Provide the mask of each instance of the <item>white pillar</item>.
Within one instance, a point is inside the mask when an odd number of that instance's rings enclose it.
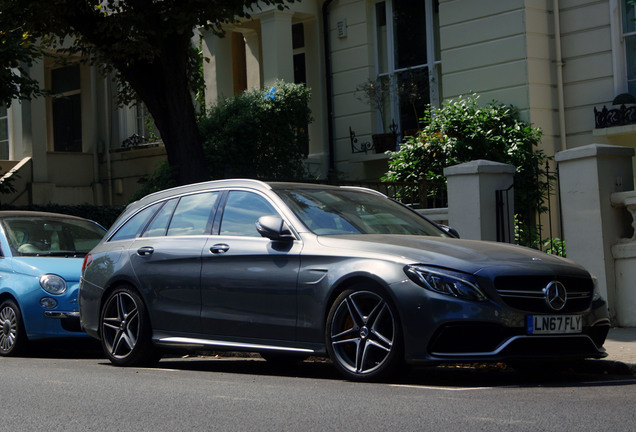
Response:
[[[244,30],[242,33],[245,41],[246,53],[247,84],[247,89],[262,88],[261,79],[261,66],[260,62],[261,58],[260,49],[260,42],[257,31],[252,30]]]
[[[211,32],[207,32],[203,34],[203,56],[211,60],[204,66],[204,77],[206,88],[206,104],[215,104],[220,97],[231,97],[234,93],[233,89],[232,50],[232,39],[229,34],[222,38],[215,35]]]
[[[580,264],[597,277],[599,290],[608,303],[611,317],[615,318],[616,311],[615,270],[611,247],[615,244],[628,228],[628,216],[624,209],[612,207],[610,197],[612,193],[634,189],[632,164],[631,160],[635,150],[627,147],[593,144],[556,153],[555,159],[559,165],[559,178],[564,237],[567,250],[567,256]]]
[[[291,24],[292,14],[288,12],[278,11],[271,11],[259,16],[261,23],[263,80],[265,88],[273,85],[277,78],[291,83],[294,81],[293,64],[292,33]]]
[[[447,178],[448,196],[448,211],[449,225],[457,230],[462,238],[467,239],[497,241],[497,219],[496,190],[507,190],[513,183],[515,168],[511,165],[483,160],[477,160],[443,169]],[[505,239],[510,242],[513,238],[514,228],[514,207],[513,188],[508,195],[508,199],[503,208],[508,223],[505,224]]]

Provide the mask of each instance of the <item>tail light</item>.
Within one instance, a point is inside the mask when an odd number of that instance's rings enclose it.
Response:
[[[92,262],[93,259],[91,254],[90,253],[86,255],[83,261],[81,272],[82,277],[83,277],[85,270]]]

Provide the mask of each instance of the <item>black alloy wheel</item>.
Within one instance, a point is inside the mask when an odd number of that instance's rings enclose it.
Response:
[[[349,379],[358,381],[375,379],[389,374],[402,359],[401,338],[397,314],[385,294],[375,290],[359,286],[342,292],[335,301],[328,315],[326,330],[326,338],[327,348],[330,358],[341,373]]]
[[[112,363],[119,366],[150,365],[156,363],[161,357],[160,353],[153,345],[151,339],[151,329],[145,306],[139,295],[133,290],[126,286],[121,286],[112,291],[108,296],[102,309],[100,324],[101,340],[104,351]]]

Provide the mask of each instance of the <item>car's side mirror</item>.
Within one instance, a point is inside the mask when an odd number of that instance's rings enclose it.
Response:
[[[271,240],[294,240],[294,237],[291,231],[285,222],[281,217],[272,215],[260,217],[256,223],[256,228],[260,235]]]
[[[452,237],[456,238],[460,238],[460,236],[458,232],[453,228],[446,225],[439,225],[442,230]]]

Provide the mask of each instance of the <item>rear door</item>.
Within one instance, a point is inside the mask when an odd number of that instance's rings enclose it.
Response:
[[[185,196],[166,201],[131,247],[131,262],[140,287],[144,291],[148,304],[153,328],[159,330],[163,329],[183,333],[196,333],[200,332],[201,268],[201,255],[211,231],[213,218],[220,192],[204,192]]]

